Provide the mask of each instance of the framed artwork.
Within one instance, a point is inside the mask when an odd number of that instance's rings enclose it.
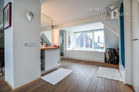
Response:
[[[4,30],[9,28],[10,26],[11,28],[12,22],[12,3],[10,2],[4,7],[3,12],[3,26]]]

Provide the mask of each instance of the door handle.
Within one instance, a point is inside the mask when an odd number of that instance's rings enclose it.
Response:
[[[139,39],[134,39],[131,41],[135,41],[139,40]]]

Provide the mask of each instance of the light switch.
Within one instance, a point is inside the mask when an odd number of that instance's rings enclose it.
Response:
[[[24,46],[27,47],[34,47],[38,44],[34,43],[25,43]]]

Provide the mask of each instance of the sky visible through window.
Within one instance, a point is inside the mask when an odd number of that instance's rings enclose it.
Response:
[[[75,47],[73,48],[78,49],[84,49],[82,48],[86,49],[90,49],[88,48],[93,49],[103,49],[104,47],[104,31],[102,30],[98,31],[86,32],[82,32],[74,33],[75,36],[74,37],[75,42],[74,40],[75,44],[74,42],[75,46],[74,44]]]

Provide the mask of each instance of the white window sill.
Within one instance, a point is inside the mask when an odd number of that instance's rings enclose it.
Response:
[[[71,49],[66,51],[87,51],[100,52],[105,52],[105,49],[101,50],[102,49]]]

